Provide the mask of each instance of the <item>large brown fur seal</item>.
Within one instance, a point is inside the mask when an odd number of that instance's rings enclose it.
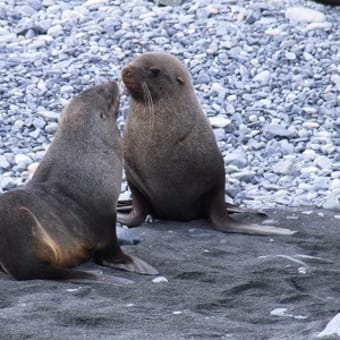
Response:
[[[122,152],[119,132],[115,123],[119,105],[119,89],[116,83],[111,82],[96,86],[82,92],[69,103],[63,115],[55,137],[32,179],[25,187],[8,192],[0,196],[0,268],[17,280],[40,279],[96,279],[95,274],[67,269],[81,263],[92,257],[96,263],[131,271],[155,274],[156,270],[140,259],[124,254],[118,243],[115,229],[116,219],[115,205],[120,191],[122,171]]]
[[[189,73],[179,60],[173,56],[162,52],[150,52],[137,57],[122,70],[122,78],[131,96],[129,112],[124,133],[124,157],[127,180],[132,193],[132,210],[128,213],[118,212],[118,221],[130,227],[140,225],[148,214],[160,219],[182,220],[184,221],[202,218],[209,218],[214,228],[223,232],[231,232],[270,235],[290,235],[295,233],[289,229],[253,224],[246,224],[233,220],[228,214],[225,201],[225,177],[224,162],[218,147],[212,130],[194,92]]]

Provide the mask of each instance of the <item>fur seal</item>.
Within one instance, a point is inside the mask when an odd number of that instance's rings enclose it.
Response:
[[[69,269],[91,258],[98,264],[141,273],[156,274],[156,270],[138,258],[125,254],[120,247],[116,235],[116,214],[115,207],[120,190],[122,171],[122,150],[119,131],[115,123],[118,111],[120,95],[118,86],[114,81],[89,88],[73,98],[66,108],[53,141],[31,180],[23,187],[7,192],[0,196],[0,268],[17,280],[42,279],[62,280],[85,279],[101,279],[92,273]]]
[[[225,198],[225,173],[223,157],[218,147],[212,130],[195,94],[189,73],[182,63],[175,57],[163,52],[149,52],[137,57],[122,70],[122,79],[131,96],[129,110],[123,138],[123,154],[127,179],[132,195],[132,211],[118,210],[117,219],[121,223],[131,227],[141,224],[148,213],[159,219],[181,220],[185,221],[203,218],[209,218],[213,227],[218,231],[266,235],[290,235],[295,232],[285,228],[242,223],[231,218],[228,213]]]

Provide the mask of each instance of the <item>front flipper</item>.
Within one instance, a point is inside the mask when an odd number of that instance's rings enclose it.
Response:
[[[119,269],[143,274],[154,275],[158,274],[158,271],[153,267],[144,261],[134,256],[126,255],[122,250],[117,242],[113,242],[111,245],[104,249],[98,251],[93,255],[94,262],[100,265],[106,266]]]
[[[102,260],[102,265],[127,271],[134,272],[142,274],[151,275],[156,275],[159,273],[155,268],[139,258],[134,256],[126,256],[129,258],[121,262],[110,262],[106,260]]]

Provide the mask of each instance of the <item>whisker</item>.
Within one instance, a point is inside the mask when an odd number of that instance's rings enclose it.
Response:
[[[152,139],[154,126],[155,117],[154,116],[154,106],[151,93],[146,83],[144,81],[142,84],[143,94],[145,95],[145,99],[147,103],[147,108],[149,109],[150,121],[150,140]]]

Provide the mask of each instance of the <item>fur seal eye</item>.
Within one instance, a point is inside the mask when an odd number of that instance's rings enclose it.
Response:
[[[152,75],[154,76],[158,76],[160,73],[160,69],[156,67],[150,67],[150,69],[149,69]]]
[[[100,113],[100,118],[104,120],[108,117],[107,116],[105,113]]]

